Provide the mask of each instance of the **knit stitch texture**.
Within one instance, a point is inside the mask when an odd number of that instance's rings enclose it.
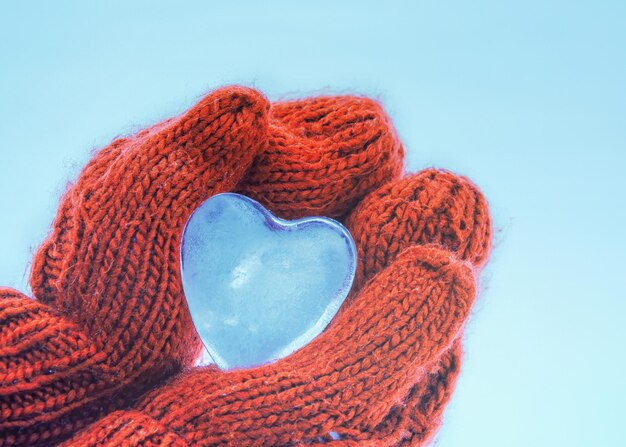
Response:
[[[10,289],[0,289],[0,447],[64,445],[69,446],[292,446],[296,445],[379,446],[425,445],[435,433],[460,371],[462,330],[476,296],[476,277],[490,254],[491,228],[487,202],[471,181],[444,170],[428,169],[412,175],[403,171],[404,151],[387,115],[377,101],[357,96],[327,96],[270,104],[260,92],[242,86],[215,90],[182,115],[113,142],[94,156],[62,199],[52,231],[34,258],[30,282],[36,301]],[[222,372],[213,367],[191,367],[201,348],[187,308],[181,284],[179,249],[183,226],[196,207],[209,196],[226,191],[241,192],[260,202],[275,214],[288,219],[321,214],[343,220],[354,237],[359,257],[355,282],[349,297],[326,330],[308,345],[276,363],[251,369]]]

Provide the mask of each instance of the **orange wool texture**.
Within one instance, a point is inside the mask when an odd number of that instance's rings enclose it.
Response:
[[[51,233],[35,255],[30,281],[36,301],[10,289],[0,289],[0,446],[212,446],[284,446],[329,444],[339,446],[419,446],[429,442],[440,423],[442,412],[453,391],[462,360],[461,333],[476,297],[476,279],[490,251],[491,227],[487,202],[470,180],[436,168],[408,175],[403,168],[404,150],[383,108],[374,100],[356,96],[324,96],[271,104],[260,92],[244,87],[225,87],[212,92],[184,114],[115,141],[95,155],[63,197]],[[354,287],[337,316],[319,337],[287,358],[255,369],[222,372],[213,367],[191,367],[201,348],[184,299],[179,266],[179,248],[183,225],[197,206],[209,196],[232,190],[252,197],[283,218],[325,215],[344,221],[356,241],[359,259]]]

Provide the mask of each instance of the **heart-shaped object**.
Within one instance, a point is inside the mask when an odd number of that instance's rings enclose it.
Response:
[[[356,250],[354,242],[348,230],[338,222],[325,217],[312,217],[289,221],[274,216],[257,202],[239,194],[224,193],[213,196],[195,210],[185,227],[181,247],[181,262],[184,291],[195,327],[211,358],[222,369],[253,367],[273,361],[286,356],[305,345],[322,332],[341,306],[352,285],[356,266]]]

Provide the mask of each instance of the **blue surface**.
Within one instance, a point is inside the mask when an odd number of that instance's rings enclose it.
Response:
[[[260,88],[273,99],[322,92],[361,92],[381,98],[407,147],[410,169],[416,170],[435,164],[470,176],[488,196],[497,231],[495,250],[482,279],[482,295],[467,329],[464,371],[438,437],[440,446],[622,446],[626,382],[624,350],[626,339],[626,250],[624,169],[626,165],[626,1],[461,1],[442,2],[414,1],[383,8],[376,2],[317,2],[304,5],[226,2],[214,7],[203,3],[108,2],[99,4],[51,2],[9,2],[0,11],[0,210],[0,283],[27,290],[28,261],[48,230],[66,181],[74,179],[94,149],[114,138],[184,110],[208,90],[227,83],[242,83]]]
[[[337,221],[322,216],[289,221],[274,216],[259,203],[240,194],[224,193],[211,197],[196,209],[188,221],[183,234],[181,250],[181,270],[185,295],[197,331],[213,361],[222,369],[247,368],[261,365],[284,357],[301,348],[322,332],[337,312],[349,292],[353,282],[356,268],[356,247],[348,230]]]

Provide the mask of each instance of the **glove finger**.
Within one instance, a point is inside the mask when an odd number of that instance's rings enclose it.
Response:
[[[192,362],[201,347],[189,316],[181,286],[179,262],[180,239],[184,223],[198,204],[210,195],[234,188],[267,138],[267,101],[254,90],[236,87],[214,91],[180,117],[168,120],[130,137],[116,141],[95,156],[63,198],[52,234],[35,256],[31,280],[32,288],[38,299],[58,309],[81,327],[99,349],[105,352],[108,365],[116,370],[119,382],[125,384],[136,383],[139,390]]]
[[[468,179],[444,170],[428,169],[387,184],[368,195],[348,217],[346,224],[354,238],[358,254],[358,263],[353,292],[358,291],[366,281],[389,264],[406,248],[417,245],[436,244],[455,254],[459,259],[468,261],[478,268],[487,260],[491,242],[491,225],[487,203],[479,189]]]
[[[459,258],[470,262],[479,269],[487,259],[491,242],[491,226],[487,203],[477,187],[468,179],[443,170],[428,169],[385,185],[366,197],[349,217],[346,223],[355,239],[359,256],[357,272],[351,298],[356,295],[360,287],[408,247],[421,244],[436,244],[454,253]],[[435,406],[427,405],[430,393],[424,394],[423,383],[417,382],[404,401],[385,418],[392,429],[389,436],[395,433],[412,433],[406,439],[419,439],[424,443],[439,425],[440,415],[451,393],[455,380],[448,380],[450,375],[457,376],[459,369],[457,365],[453,373],[444,375],[446,386],[437,385],[436,396],[443,395],[444,401]],[[460,365],[460,341],[455,361],[448,364]],[[385,433],[384,429],[378,428],[377,433]]]
[[[97,349],[75,323],[69,321],[49,307],[10,289],[0,289],[0,445],[7,446],[48,444],[91,422],[109,408],[120,404],[113,391],[120,391],[113,383],[115,379],[106,363],[106,355]]]
[[[257,157],[252,167],[237,190],[259,201],[279,216],[285,218],[296,218],[312,215],[322,215],[341,219],[369,192],[383,184],[400,176],[403,166],[404,151],[389,118],[379,103],[369,98],[352,96],[333,96],[274,103],[270,111],[269,139],[266,148]]]
[[[316,439],[333,431],[354,439],[372,431],[417,381],[427,373],[426,367],[441,357],[457,336],[469,313],[475,294],[473,268],[449,252],[433,246],[408,248],[369,282],[350,306],[350,310],[337,316],[329,328],[312,343],[281,361],[256,369],[217,374],[200,369],[187,373],[145,398],[138,408],[177,433],[189,443],[252,445],[279,445]]]
[[[180,117],[167,120],[141,132],[134,136],[114,141],[111,145],[95,155],[82,172],[76,184],[67,191],[61,205],[52,236],[39,251],[36,257],[31,279],[32,286],[38,299],[48,302],[58,301],[67,284],[68,251],[75,250],[72,238],[79,230],[88,247],[99,244],[109,246],[111,236],[118,236],[124,240],[139,236],[148,236],[155,227],[169,235],[177,233],[181,224],[197,204],[212,194],[233,188],[241,177],[266,138],[266,115],[267,103],[263,97],[253,90],[235,87],[218,90],[210,94]],[[133,245],[149,252],[155,241],[136,240]],[[126,249],[127,245],[117,243],[112,255],[117,255],[120,249]],[[87,254],[95,257],[94,250],[82,249]]]

